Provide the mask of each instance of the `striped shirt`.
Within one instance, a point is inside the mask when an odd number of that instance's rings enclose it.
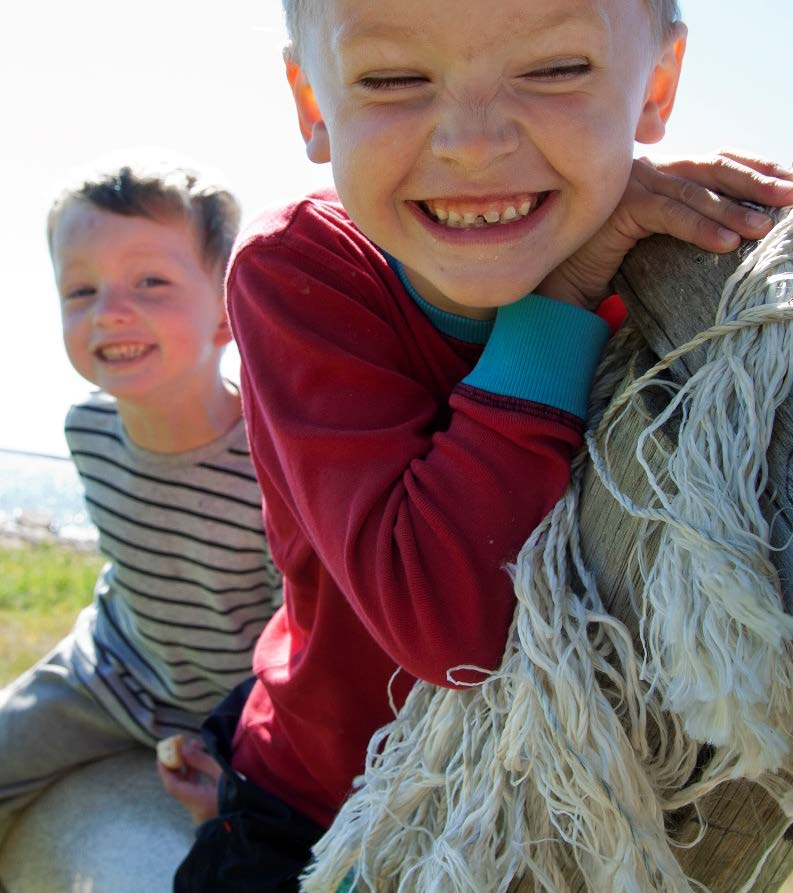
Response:
[[[97,392],[87,401],[70,409],[64,432],[84,489],[88,511],[99,532],[99,548],[108,560],[96,584],[93,604],[82,613],[75,628],[78,676],[116,718],[139,739],[149,742],[177,731],[194,731],[228,691],[252,673],[252,651],[262,629],[282,600],[280,575],[272,561],[263,526],[261,496],[252,466],[243,419],[217,441],[181,454],[156,454],[140,448],[128,438],[112,397]]]

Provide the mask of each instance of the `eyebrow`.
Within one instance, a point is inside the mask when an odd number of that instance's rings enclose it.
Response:
[[[125,254],[124,262],[142,265],[162,266],[168,269],[178,269],[183,272],[189,272],[192,267],[191,263],[167,254],[162,254],[157,246],[136,247]],[[86,268],[91,269],[92,265],[89,259],[87,263],[84,257],[73,258],[67,254],[58,266],[53,265],[55,269],[56,279],[59,282],[73,275],[82,278]]]
[[[331,46],[338,49],[371,40],[391,41],[408,40],[418,40],[424,37],[423,32],[410,26],[392,25],[381,22],[366,23],[359,18],[343,22],[334,28],[330,41]],[[513,32],[513,37],[520,39],[559,28],[566,25],[579,23],[587,27],[593,27],[600,31],[609,31],[608,22],[603,12],[592,8],[591,12],[580,14],[569,12],[550,12],[540,16],[521,32]],[[515,29],[524,23],[521,17],[516,16]]]
[[[413,40],[419,37],[420,33],[417,29],[407,26],[399,26],[382,23],[363,24],[359,21],[352,20],[338,25],[333,31],[330,42],[333,47],[347,46],[367,40]]]

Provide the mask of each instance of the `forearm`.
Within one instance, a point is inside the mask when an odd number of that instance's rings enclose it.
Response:
[[[303,536],[345,597],[370,634],[396,662],[415,675],[445,685],[449,668],[465,663],[493,668],[500,658],[515,603],[505,566],[565,489],[572,454],[577,447],[592,374],[609,327],[578,308],[560,308],[538,298],[505,312],[480,360],[460,387],[450,380],[432,392],[433,380],[419,381],[405,367],[404,349],[386,330],[375,348],[363,338],[347,340],[347,328],[377,334],[378,321],[363,311],[349,325],[317,331],[313,313],[297,320],[300,310],[276,294],[261,303],[262,285],[256,278],[236,277],[230,288],[231,314],[244,363],[243,387],[253,453],[272,520],[273,549],[286,574],[303,574],[305,558],[294,543]],[[324,312],[331,313],[334,298],[323,296]],[[594,343],[584,350],[585,334]]]

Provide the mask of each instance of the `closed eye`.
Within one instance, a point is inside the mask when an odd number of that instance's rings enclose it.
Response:
[[[71,290],[65,293],[64,297],[68,300],[90,297],[96,293],[96,288],[89,286],[83,286]]]
[[[140,280],[140,286],[144,288],[157,288],[155,287],[170,285],[169,281],[157,276],[147,276]]]
[[[576,78],[589,73],[592,69],[592,65],[588,62],[579,62],[581,63],[553,65],[533,70],[524,74],[522,77],[530,80],[547,81],[556,81]]]
[[[400,89],[417,86],[424,83],[427,83],[427,79],[419,76],[367,76],[359,79],[358,84],[365,89],[374,91]]]

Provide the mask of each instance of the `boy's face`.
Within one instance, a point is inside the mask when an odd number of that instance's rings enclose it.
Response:
[[[143,408],[183,398],[217,376],[220,349],[228,339],[219,275],[205,269],[192,226],[185,220],[157,221],[143,217],[128,217],[105,211],[83,201],[71,201],[59,214],[52,235],[52,260],[61,303],[64,340],[70,362],[83,377],[119,399]]]
[[[348,213],[368,237],[402,261],[410,279],[424,297],[441,308],[468,315],[489,315],[490,308],[520,299],[603,225],[622,197],[630,171],[634,138],[654,140],[660,135],[646,126],[648,85],[658,54],[644,0],[355,0],[322,0],[318,23],[305,34],[303,69],[291,69],[297,103],[312,160],[332,162],[337,190]]]

